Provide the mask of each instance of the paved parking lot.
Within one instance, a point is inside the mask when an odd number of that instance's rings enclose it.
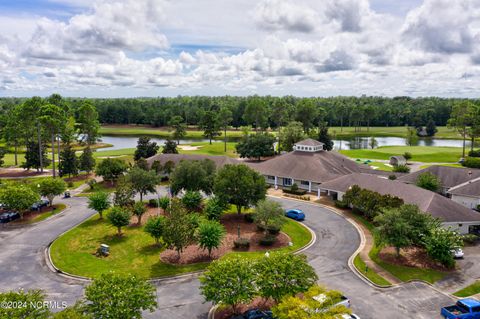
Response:
[[[326,209],[316,206],[285,199],[278,199],[285,208],[300,208],[305,211],[307,218],[305,223],[317,233],[317,242],[305,252],[309,261],[316,270],[321,283],[343,292],[351,299],[353,311],[363,318],[423,318],[428,319],[439,318],[439,307],[453,303],[450,298],[427,285],[418,283],[404,285],[386,290],[380,290],[372,287],[360,279],[348,268],[347,260],[360,244],[359,236],[354,227],[342,217]],[[65,279],[49,271],[45,265],[43,255],[44,249],[48,243],[59,235],[93,214],[86,206],[86,198],[73,198],[67,201],[73,207],[65,213],[33,227],[8,231],[0,230],[0,275],[2,279],[0,289],[4,291],[21,288],[28,289],[44,289],[48,295],[48,300],[65,301],[72,304],[83,295],[83,285],[75,281]],[[158,309],[152,314],[146,313],[145,318],[162,318],[169,319],[192,318],[196,319],[205,318],[210,305],[204,302],[199,292],[199,283],[196,277],[157,283],[157,291]],[[478,267],[478,263],[469,268],[473,274]]]

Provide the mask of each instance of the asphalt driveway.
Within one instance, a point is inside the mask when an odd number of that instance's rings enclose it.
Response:
[[[306,224],[317,233],[317,242],[305,252],[309,261],[317,272],[321,283],[331,288],[340,290],[352,300],[353,311],[363,318],[439,318],[439,308],[454,301],[423,283],[407,284],[387,290],[380,290],[372,287],[360,279],[348,268],[347,261],[349,257],[356,249],[361,241],[354,227],[343,218],[326,209],[305,203],[284,199],[276,199],[286,208],[301,208],[306,214]],[[46,267],[43,255],[45,247],[59,235],[92,215],[94,212],[86,208],[86,198],[73,198],[64,201],[72,207],[63,214],[32,227],[12,230],[0,230],[0,290],[4,291],[21,288],[28,289],[44,289],[47,293],[49,301],[65,301],[70,305],[83,296],[83,285],[75,281],[66,279],[53,273]],[[184,279],[164,281],[156,284],[159,307],[154,314],[145,314],[145,318],[163,318],[167,319],[188,318],[205,318],[210,305],[204,302],[198,291],[199,284],[197,278],[184,278]]]

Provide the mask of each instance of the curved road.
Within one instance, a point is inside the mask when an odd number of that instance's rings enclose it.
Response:
[[[436,291],[426,284],[412,283],[385,290],[380,290],[372,287],[359,278],[348,268],[347,260],[360,244],[359,235],[353,226],[347,221],[329,210],[305,203],[284,199],[276,199],[286,208],[301,208],[306,214],[306,223],[317,235],[317,242],[305,252],[311,265],[315,268],[321,282],[330,288],[340,290],[352,300],[352,310],[363,318],[438,318],[439,307],[453,302],[450,298]],[[46,291],[49,301],[65,301],[70,305],[83,296],[83,285],[77,281],[67,279],[51,272],[47,267],[44,260],[44,248],[63,232],[71,228],[94,214],[86,205],[86,198],[73,198],[63,201],[71,206],[65,212],[35,226],[17,229],[0,229],[0,291],[23,289],[42,289]],[[151,314],[146,312],[145,318],[163,318],[167,319],[188,318],[205,318],[210,305],[204,302],[198,291],[199,282],[196,278],[179,279],[162,281],[156,284],[157,290],[158,310]]]

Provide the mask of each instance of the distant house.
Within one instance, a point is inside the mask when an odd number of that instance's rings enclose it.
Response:
[[[480,205],[480,177],[450,188],[447,193],[452,200],[469,208],[473,209],[477,209],[478,205]]]
[[[405,165],[407,164],[407,161],[404,156],[391,156],[389,162],[389,164],[394,166]]]
[[[383,195],[389,194],[403,199],[405,203],[417,205],[421,211],[430,214],[434,217],[438,218],[442,221],[442,225],[446,227],[451,227],[463,234],[468,233],[478,233],[480,230],[480,214],[469,209],[445,197],[433,192],[395,180],[390,180],[385,178],[367,174],[360,174],[356,173],[347,176],[343,176],[320,185],[321,192],[336,199],[341,200],[350,187],[357,185],[362,188],[377,192]]]

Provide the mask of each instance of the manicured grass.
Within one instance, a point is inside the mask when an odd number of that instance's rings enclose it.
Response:
[[[113,192],[115,191],[115,187],[110,185],[110,182],[105,181],[101,181],[94,184],[93,183],[93,188],[92,190],[90,186],[84,189],[80,195],[88,196],[89,195],[92,193],[101,191],[106,192]]]
[[[394,276],[402,281],[417,280],[423,280],[433,284],[437,281],[442,279],[449,273],[430,269],[425,269],[396,265],[385,262],[378,257],[381,248],[377,246],[377,242],[375,241],[374,246],[369,253],[369,257],[378,265],[385,270],[389,272]],[[372,222],[369,221],[364,217],[357,214],[352,214],[353,218],[358,222],[362,224],[374,235],[375,227]],[[375,240],[375,236],[373,236],[374,240]],[[378,274],[375,275],[379,276]]]
[[[224,155],[232,157],[238,157],[235,151],[235,147],[236,143],[232,142],[227,142],[227,153],[224,152],[224,143],[217,142],[210,144],[207,142],[200,142],[196,143],[191,143],[187,145],[193,146],[197,146],[200,148],[197,150],[190,151],[178,149],[179,153],[186,154],[200,154],[207,155],[222,156]]]
[[[381,267],[402,281],[406,282],[412,280],[423,280],[428,282],[432,284],[444,278],[447,274],[449,273],[430,269],[426,269],[418,268],[396,265],[384,262],[377,256],[381,249],[380,247],[373,247],[369,254],[370,258]]]
[[[37,216],[33,219],[29,220],[29,223],[34,223],[39,222],[48,218],[63,211],[66,207],[66,205],[64,204],[55,204],[53,205],[54,209],[53,210]]]
[[[153,136],[161,138],[171,137],[172,133],[167,127],[157,128],[152,127],[136,126],[127,127],[109,126],[102,126],[100,129],[100,134],[106,135],[123,136],[135,136],[144,135]],[[203,131],[192,128],[187,128],[185,139],[196,139],[194,138],[203,139]],[[240,138],[242,135],[242,130],[227,130],[227,138]],[[223,131],[222,134],[214,139],[223,140]]]
[[[467,297],[478,294],[480,293],[480,281],[476,281],[476,282],[452,294],[458,297]]]
[[[389,286],[392,284],[391,283],[370,269],[367,270],[366,265],[362,259],[361,258],[359,254],[357,254],[357,255],[354,259],[354,264],[358,271],[359,271],[375,284],[382,286]]]
[[[120,237],[116,236],[116,228],[108,224],[106,220],[102,220],[96,215],[72,229],[60,237],[52,244],[51,255],[53,262],[57,267],[69,273],[94,278],[112,270],[120,274],[133,274],[143,278],[149,278],[173,275],[204,269],[209,263],[200,263],[188,265],[177,266],[166,264],[160,261],[159,254],[163,249],[154,245],[154,240],[143,231],[143,227],[127,227],[123,229],[124,235]],[[293,246],[280,248],[284,251],[294,251],[307,244],[311,238],[310,232],[298,223],[288,220],[283,229],[291,238]],[[110,256],[101,258],[93,255],[102,242],[110,246]],[[241,252],[228,255],[238,254],[250,258],[261,256],[265,252]]]
[[[376,159],[387,160],[394,155],[401,155],[406,152],[410,152],[412,155],[411,161],[424,162],[443,162],[441,163],[450,162],[457,162],[461,157],[462,148],[450,147],[439,147],[417,146],[386,146],[371,150],[369,149],[353,150],[343,150],[339,152],[353,159],[361,158],[359,159]]]
[[[439,166],[456,167],[461,168],[465,167],[460,164],[454,163],[456,164],[439,164]],[[426,165],[424,165],[420,166],[420,170],[421,169],[427,168],[433,165],[428,164]]]

